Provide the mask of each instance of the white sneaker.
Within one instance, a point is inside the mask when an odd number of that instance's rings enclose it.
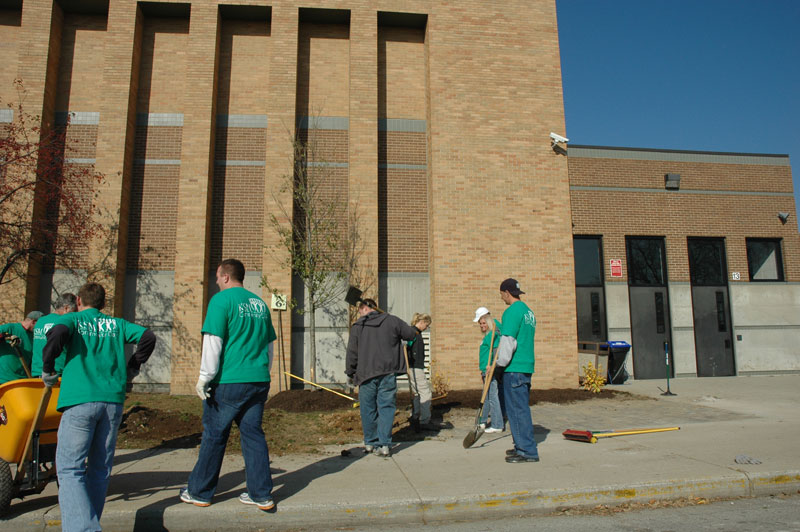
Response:
[[[267,497],[267,499],[263,501],[256,501],[252,500],[247,492],[245,492],[239,495],[239,501],[245,504],[251,505],[255,505],[261,510],[266,511],[271,510],[275,506],[272,497]]]
[[[374,447],[375,446],[366,444],[364,447],[364,453],[372,453],[374,449]]]
[[[480,423],[477,427],[484,431],[485,431],[486,427],[485,423]]]
[[[199,507],[206,507],[210,506],[210,502],[203,501],[196,499],[188,493],[188,488],[181,488],[179,492],[180,500],[186,503],[192,504]]]
[[[379,456],[385,458],[389,458],[390,456],[390,451],[388,446],[376,446],[373,452],[376,456]]]
[[[494,433],[503,432],[503,429],[490,427],[484,430],[485,433],[489,434]]]

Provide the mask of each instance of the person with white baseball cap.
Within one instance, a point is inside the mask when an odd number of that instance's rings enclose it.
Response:
[[[498,365],[495,369],[487,394],[485,406],[482,412],[480,421],[481,427],[487,433],[503,432],[505,425],[505,418],[503,400],[500,390],[502,389],[502,369]],[[485,382],[487,369],[494,360],[495,352],[500,340],[500,324],[496,319],[492,319],[490,312],[486,307],[479,307],[475,312],[474,322],[478,324],[484,336],[479,349],[479,367],[484,384]],[[487,429],[486,425],[487,421],[491,422]],[[494,331],[494,342],[492,338],[492,331]]]

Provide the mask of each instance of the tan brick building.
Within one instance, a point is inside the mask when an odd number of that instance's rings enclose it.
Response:
[[[78,277],[59,268],[31,264],[27,281],[3,286],[0,317],[8,322],[27,309],[47,310],[53,291],[75,289],[86,275],[101,279],[113,295],[110,311],[152,327],[161,339],[156,354],[137,382],[177,393],[191,392],[199,367],[201,326],[218,260],[233,256],[246,263],[246,287],[261,293],[261,275],[276,289],[302,299],[303,289],[273,255],[278,236],[269,220],[292,200],[280,187],[293,170],[293,137],[318,141],[332,184],[330,193],[359,208],[366,253],[362,264],[373,272],[367,295],[377,295],[381,306],[407,320],[415,310],[433,315],[430,346],[437,368],[456,389],[480,385],[476,354],[481,335],[471,320],[475,307],[485,305],[498,315],[505,309],[497,293],[501,279],[517,277],[538,320],[535,387],[573,387],[577,380],[576,295],[572,235],[604,235],[605,256],[622,254],[628,223],[600,230],[610,219],[600,214],[597,199],[650,202],[651,209],[630,210],[638,235],[667,236],[671,280],[687,283],[686,251],[678,245],[680,221],[674,198],[696,203],[679,209],[703,209],[711,198],[728,219],[736,205],[756,211],[758,231],[738,230],[728,248],[730,267],[744,272],[744,237],[782,238],[787,283],[798,282],[797,233],[790,224],[771,230],[775,208],[795,213],[793,200],[785,194],[788,166],[767,169],[741,161],[721,164],[719,177],[704,163],[666,169],[650,162],[648,181],[659,181],[658,171],[682,174],[681,193],[666,196],[648,191],[657,184],[641,183],[639,169],[570,152],[570,159],[550,148],[549,132],[565,132],[555,0],[510,0],[504,3],[361,0],[322,1],[201,0],[178,2],[119,0],[28,0],[4,3],[0,16],[0,98],[12,100],[12,78],[20,76],[29,92],[25,109],[41,116],[45,127],[71,117],[69,135],[82,141],[80,153],[69,154],[66,164],[91,165],[107,177],[94,199],[112,236],[92,243],[84,264],[73,265]],[[318,315],[318,375],[320,382],[342,382],[347,329],[345,304]],[[307,316],[278,315],[288,368],[308,376]],[[742,194],[687,195],[693,167],[706,177],[731,182],[697,185],[706,190],[741,190]],[[729,236],[722,218],[701,226],[689,236]],[[611,282],[626,279],[606,278],[605,299],[611,299]],[[669,219],[672,229],[662,230],[659,218]],[[626,329],[621,321],[608,334]]]
[[[576,349],[567,161],[550,149],[548,132],[565,130],[554,1],[477,2],[377,1],[306,2],[253,0],[172,2],[23,0],[0,12],[0,59],[4,65],[2,98],[11,99],[10,80],[19,75],[29,90],[28,109],[50,124],[71,113],[71,134],[89,139],[85,152],[67,162],[92,165],[108,177],[96,200],[117,224],[114,242],[94,242],[85,268],[103,260],[111,267],[104,283],[114,289],[113,312],[152,326],[162,339],[156,358],[141,379],[182,393],[191,389],[199,362],[199,332],[216,262],[227,256],[241,257],[248,270],[247,285],[258,291],[261,274],[283,292],[301,296],[288,271],[278,270],[268,249],[277,240],[268,219],[287,198],[276,195],[283,177],[292,172],[292,138],[295,133],[320,139],[341,193],[363,210],[368,264],[376,274],[372,289],[386,308],[408,320],[414,311],[430,312],[435,318],[430,340],[434,360],[455,388],[479,385],[476,361],[479,333],[471,318],[477,305],[503,311],[498,290],[502,278],[518,277],[539,319],[536,386],[567,386],[575,383]],[[4,290],[4,316],[12,320],[23,294],[28,308],[47,306],[53,287],[74,287],[80,281],[57,271],[38,274],[32,268],[27,285]],[[322,320],[320,381],[342,380],[346,324]],[[284,342],[294,370],[306,374],[303,318],[281,316]]]

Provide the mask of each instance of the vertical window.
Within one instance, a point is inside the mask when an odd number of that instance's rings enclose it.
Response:
[[[573,237],[576,286],[603,286],[602,254],[601,242],[600,237]]]
[[[666,261],[663,237],[626,237],[628,261],[629,284],[635,286],[666,286]]]
[[[769,239],[747,238],[746,243],[749,274],[750,281],[784,281],[784,276],[781,252],[781,243],[780,239]]]

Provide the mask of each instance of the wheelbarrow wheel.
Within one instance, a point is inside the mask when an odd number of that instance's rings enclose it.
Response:
[[[12,497],[13,485],[13,481],[10,466],[5,460],[0,459],[0,517],[5,516],[9,509]]]

